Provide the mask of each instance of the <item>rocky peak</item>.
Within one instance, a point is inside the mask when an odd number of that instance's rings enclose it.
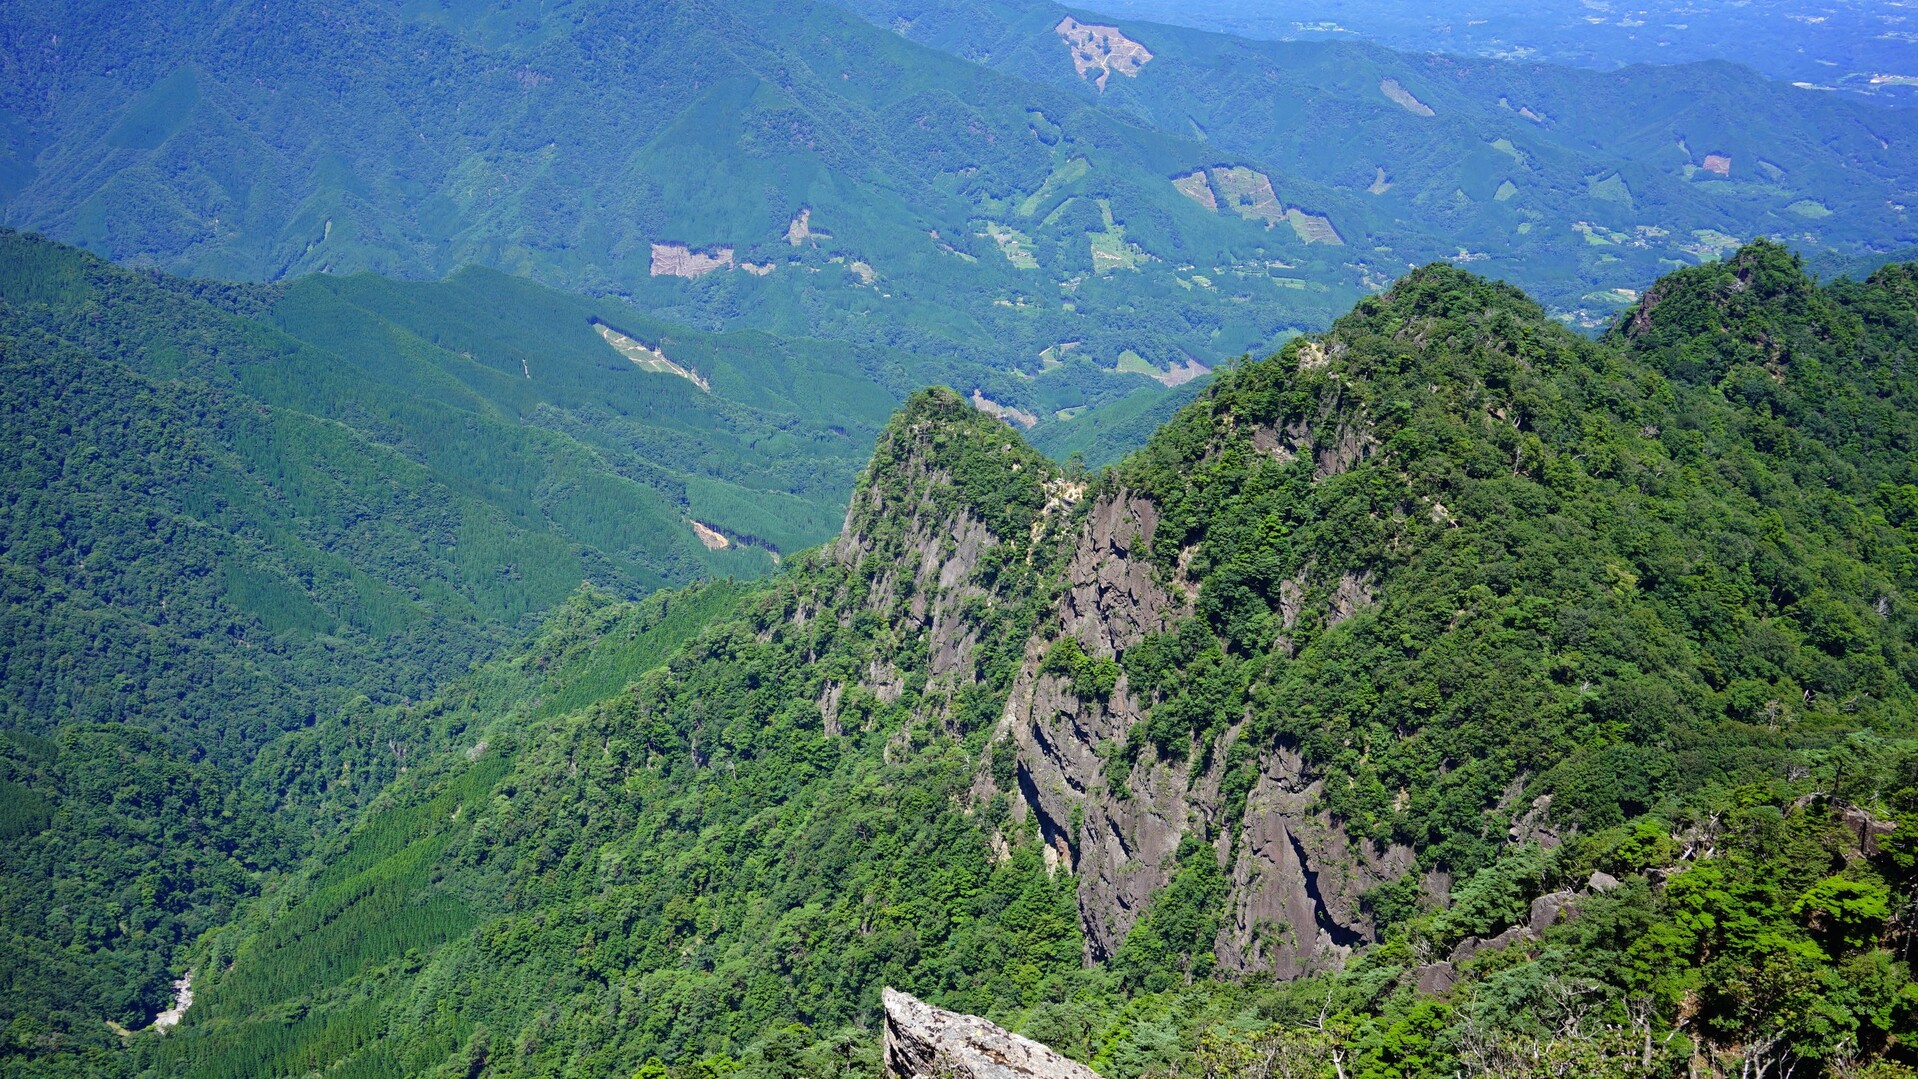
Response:
[[[1040,1044],[973,1016],[943,1010],[888,987],[882,993],[885,1018],[883,1051],[887,1079],[1100,1079],[1094,1071]]]
[[[975,519],[997,540],[1013,540],[1027,535],[1049,501],[1048,488],[1057,477],[1058,467],[1023,441],[1005,424],[974,409],[964,398],[942,386],[914,393],[886,427],[852,500],[836,553],[842,561],[854,561],[854,552],[870,552],[878,535],[931,514]]]
[[[1611,331],[1610,341],[1624,343],[1668,374],[1690,382],[1715,381],[1739,363],[1760,363],[1780,377],[1790,365],[1795,338],[1810,334],[1815,341],[1848,340],[1856,335],[1855,319],[1833,304],[1805,271],[1800,258],[1779,244],[1759,239],[1722,261],[1689,268],[1666,276],[1640,298]]]

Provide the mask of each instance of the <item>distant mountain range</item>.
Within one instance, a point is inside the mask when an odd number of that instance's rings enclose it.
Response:
[[[1100,9],[1111,15],[1178,24],[1254,38],[1285,40],[1363,40],[1402,50],[1500,58],[1611,70],[1632,65],[1727,60],[1752,67],[1769,77],[1820,90],[1841,92],[1908,106],[1918,102],[1918,69],[1913,50],[1918,34],[1900,5],[1866,0],[1708,0],[1682,5],[1606,0],[1545,0],[1521,5],[1489,0],[1314,0],[1275,5],[1252,0],[1101,0]]]
[[[1418,262],[1450,257],[1530,287],[1560,316],[1597,326],[1661,272],[1716,256],[1755,234],[1858,257],[1911,244],[1918,114],[1796,90],[1723,63],[1601,73],[1541,65],[1407,55],[1353,43],[1269,43],[1100,17],[1039,2],[638,2],[399,7],[362,1],[334,7],[19,5],[8,22],[14,64],[0,74],[0,215],[119,260],[196,274],[272,281],[315,270],[437,277],[473,263],[632,303],[683,325],[886,345],[932,363],[980,365],[954,381],[1045,426],[1099,419],[1099,405],[1174,382],[1311,328]]]

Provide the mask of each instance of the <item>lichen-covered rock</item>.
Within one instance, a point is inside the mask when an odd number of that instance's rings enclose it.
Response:
[[[1097,1079],[1096,1072],[1039,1044],[977,1017],[938,1009],[912,996],[888,987],[881,993],[885,1015],[883,1048],[885,1073],[889,1079]]]
[[[1534,935],[1541,935],[1555,924],[1572,919],[1579,913],[1577,906],[1578,894],[1568,890],[1548,893],[1533,900],[1530,911],[1529,928]]]

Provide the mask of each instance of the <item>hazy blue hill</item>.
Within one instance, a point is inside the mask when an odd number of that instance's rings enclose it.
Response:
[[[1525,59],[1608,71],[1634,64],[1664,64],[1721,59],[1755,67],[1772,77],[1909,105],[1918,100],[1910,85],[1873,77],[1904,68],[1910,43],[1898,36],[1899,12],[1867,0],[1838,0],[1811,8],[1795,0],[1690,5],[1681,21],[1668,18],[1673,12],[1649,5],[1620,6],[1603,13],[1575,0],[1547,0],[1537,4],[1488,6],[1470,0],[1436,4],[1411,0],[1380,0],[1360,6],[1341,0],[1292,4],[1277,9],[1252,0],[1100,0],[1107,13],[1219,31],[1246,37],[1286,40],[1365,40],[1408,51]]]
[[[436,278],[475,264],[638,305],[664,319],[709,331],[752,329],[910,356],[908,383],[945,382],[1063,427],[1129,395],[1134,409],[1207,358],[1268,349],[1293,332],[1315,329],[1416,262],[1455,256],[1531,288],[1555,311],[1598,327],[1655,276],[1766,233],[1855,256],[1912,240],[1899,186],[1911,171],[1909,116],[1784,88],[1723,64],[1609,73],[1403,55],[1359,44],[1255,42],[1171,27],[1124,23],[1153,53],[1133,75],[1078,72],[1055,28],[1068,9],[1041,3],[800,3],[625,0],[540,6],[447,5],[197,9],[178,21],[113,5],[21,6],[19,64],[3,76],[4,218],[124,261],[213,276],[275,280],[315,270]]]
[[[1037,374],[1039,352],[1071,340],[1094,365],[1112,369],[1128,349],[1162,370],[1202,355],[1266,346],[1290,329],[1321,324],[1360,293],[1375,223],[1364,201],[1306,183],[1296,195],[1337,218],[1350,246],[1306,245],[1293,232],[1203,212],[1165,182],[1205,160],[1200,142],[1126,124],[1068,95],[937,54],[823,4],[577,4],[536,17],[461,6],[406,12],[367,3],[322,20],[306,8],[268,14],[242,7],[198,33],[190,19],[176,32],[106,5],[50,55],[32,49],[7,101],[32,175],[6,203],[6,217],[120,259],[203,273],[269,279],[309,270],[369,270],[435,277],[472,262],[635,301],[661,316],[701,328],[742,327],[907,349],[920,358],[919,376],[1014,399],[1041,414],[1124,395],[1141,385],[1135,375],[1059,387],[993,379],[1014,366]],[[653,273],[655,244],[731,254],[731,267],[693,279]],[[122,55],[127,38],[144,42],[137,61]],[[788,234],[803,210],[812,232]]]
[[[1539,64],[1404,54],[1357,42],[1253,41],[1178,27],[1111,19],[1057,5],[1006,0],[951,5],[889,0],[848,0],[847,6],[928,44],[1023,77],[1071,89],[1109,109],[1171,132],[1200,133],[1235,163],[1234,155],[1367,199],[1406,234],[1427,230],[1450,239],[1456,251],[1487,257],[1482,269],[1524,284],[1557,309],[1585,308],[1595,317],[1625,301],[1596,286],[1638,288],[1665,270],[1722,251],[1723,237],[1779,236],[1811,249],[1829,246],[1857,253],[1906,245],[1916,233],[1902,196],[1914,171],[1918,114],[1771,82],[1750,69],[1721,61],[1597,72]],[[1149,49],[1153,57],[1135,78],[1113,78],[1099,91],[1076,72],[1054,27],[1069,11],[1080,20],[1114,25]],[[1388,81],[1409,97],[1403,105],[1383,92]],[[1709,158],[1724,157],[1728,176],[1706,168]]]
[[[630,596],[698,576],[763,573],[775,555],[831,536],[864,446],[890,408],[897,357],[773,339],[762,334],[708,335],[668,326],[618,304],[590,303],[483,270],[441,283],[398,283],[370,276],[303,280],[278,288],[218,286],[127,271],[27,235],[0,236],[8,382],[7,707],[10,726],[44,730],[67,720],[138,721],[230,762],[244,762],[261,744],[338,706],[338,693],[356,689],[378,701],[420,694],[588,579]],[[600,325],[661,348],[714,387],[643,369],[600,334]],[[731,549],[708,551],[689,521],[731,538]]]
[[[856,349],[748,331],[717,335],[688,330],[619,304],[584,300],[490,271],[473,269],[440,283],[410,283],[369,275],[304,278],[289,287],[267,316],[284,330],[360,365],[375,380],[428,379],[481,408],[580,441],[619,474],[668,496],[693,517],[741,540],[788,552],[822,541],[838,528],[842,503],[866,445],[903,391],[905,359],[875,347]],[[608,344],[600,325],[654,348],[708,381],[710,392],[684,379],[646,374]],[[433,447],[417,437],[422,452],[460,454],[459,446]],[[414,362],[393,364],[396,352]],[[341,407],[315,400],[313,408]]]

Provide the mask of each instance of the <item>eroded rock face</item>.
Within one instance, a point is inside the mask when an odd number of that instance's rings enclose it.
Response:
[[[1267,755],[1258,782],[1249,796],[1238,832],[1238,856],[1233,863],[1231,917],[1214,948],[1222,965],[1240,971],[1268,970],[1284,979],[1339,967],[1355,946],[1374,940],[1372,921],[1361,909],[1360,898],[1369,889],[1403,874],[1413,864],[1410,848],[1395,846],[1382,851],[1354,842],[1323,812],[1312,812],[1321,784],[1308,778],[1297,754],[1283,746]]]
[[[977,633],[961,614],[964,603],[987,595],[972,579],[984,554],[1001,542],[975,517],[939,506],[931,492],[950,481],[943,473],[926,470],[915,462],[910,467],[909,503],[889,502],[881,488],[875,486],[854,497],[832,556],[872,582],[865,604],[868,610],[896,619],[901,631],[928,629],[928,674],[935,684],[956,686],[972,682]],[[898,700],[906,685],[905,674],[888,659],[875,655],[859,683],[885,703]],[[872,521],[898,517],[908,522],[902,544],[878,551],[868,529]],[[836,721],[837,698],[830,702]],[[826,715],[828,702],[821,700],[821,712]]]
[[[887,987],[882,994],[885,1016],[883,1056],[887,1079],[1100,1079],[1094,1071],[1042,1045],[973,1016],[937,1009],[907,994]]]
[[[866,485],[851,501],[843,534],[830,556],[848,570],[846,611],[868,611],[882,619],[872,652],[857,666],[833,672],[816,691],[823,730],[842,733],[850,700],[904,700],[907,668],[925,670],[915,723],[950,721],[954,700],[980,679],[981,611],[1009,600],[983,569],[1007,547],[1054,551],[1060,568],[1044,614],[1020,624],[1022,655],[989,749],[962,804],[975,807],[1001,793],[1003,753],[1012,755],[1011,812],[1017,827],[1035,823],[1049,870],[1073,873],[1087,961],[1111,959],[1177,869],[1177,855],[1188,836],[1203,840],[1229,877],[1229,891],[1214,951],[1224,969],[1295,977],[1340,966],[1353,949],[1376,936],[1359,897],[1410,869],[1411,851],[1355,842],[1320,806],[1320,782],[1290,744],[1237,745],[1256,725],[1250,712],[1227,718],[1214,743],[1162,748],[1138,735],[1151,703],[1122,671],[1094,695],[1080,697],[1071,675],[1045,665],[1058,641],[1071,637],[1095,663],[1115,660],[1150,636],[1172,632],[1194,612],[1200,588],[1187,568],[1191,551],[1164,567],[1150,556],[1161,513],[1152,500],[1128,489],[1108,490],[1086,505],[1083,485],[1048,476],[1045,507],[1003,537],[947,495],[952,480],[931,454],[911,449],[894,462],[885,482]],[[1284,633],[1303,620],[1330,626],[1376,603],[1374,577],[1364,570],[1307,565],[1278,589]],[[1254,451],[1308,458],[1322,477],[1350,469],[1377,445],[1365,428],[1329,415],[1252,435]],[[1257,773],[1241,807],[1223,794],[1227,771],[1249,748]],[[914,751],[904,732],[888,744],[888,756]],[[991,839],[1003,857],[1011,828]],[[1129,766],[1108,763],[1124,749]]]
[[[1019,812],[1036,814],[1050,864],[1078,874],[1079,907],[1089,960],[1102,960],[1114,953],[1156,889],[1166,882],[1198,792],[1185,764],[1167,765],[1147,752],[1133,769],[1123,799],[1108,791],[1099,746],[1124,739],[1145,713],[1123,674],[1106,702],[1078,700],[1063,677],[1039,672],[1050,633],[1042,630],[1029,645],[1025,663],[1009,698],[1000,733],[1018,747]],[[1076,637],[1089,656],[1112,657],[1152,633],[1168,631],[1189,609],[1189,599],[1157,583],[1145,554],[1158,521],[1157,507],[1124,491],[1104,498],[1090,508],[1067,573],[1067,587],[1058,607],[1055,633]]]
[[[1409,848],[1376,849],[1353,842],[1324,812],[1313,810],[1320,788],[1296,753],[1283,746],[1263,747],[1260,777],[1239,819],[1227,821],[1221,792],[1229,750],[1246,725],[1234,723],[1210,755],[1195,744],[1183,759],[1161,758],[1151,745],[1142,746],[1120,790],[1112,789],[1105,758],[1145,717],[1146,708],[1122,673],[1107,700],[1080,700],[1065,677],[1041,671],[1048,642],[1069,635],[1093,658],[1115,657],[1150,634],[1168,632],[1193,610],[1190,581],[1160,579],[1146,554],[1160,519],[1156,505],[1122,490],[1088,508],[1051,628],[1036,632],[1002,720],[1000,736],[1017,747],[1018,802],[1015,813],[1035,816],[1050,865],[1075,873],[1088,961],[1109,959],[1170,877],[1182,839],[1190,833],[1215,840],[1221,865],[1231,865],[1230,917],[1214,948],[1222,966],[1239,971],[1269,971],[1288,978],[1338,966],[1356,945],[1373,940],[1371,918],[1360,909],[1359,896],[1411,867]],[[1369,578],[1352,577],[1312,590],[1324,598],[1328,623],[1372,603]],[[1306,580],[1289,592],[1287,626],[1306,602]]]

